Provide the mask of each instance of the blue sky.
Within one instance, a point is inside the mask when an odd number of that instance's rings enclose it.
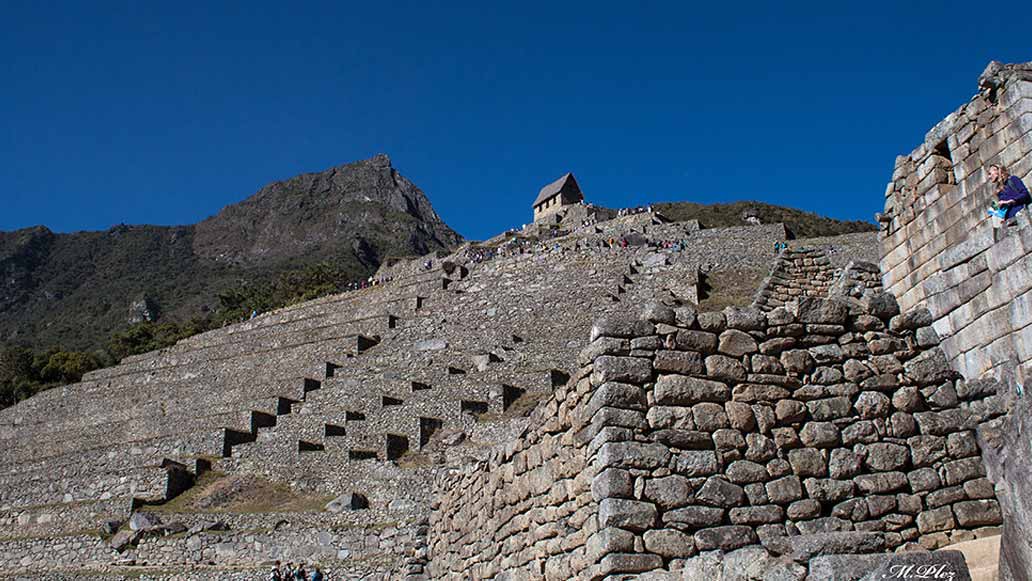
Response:
[[[268,182],[387,152],[398,169],[423,189],[444,219],[466,237],[482,238],[530,220],[530,204],[540,186],[571,170],[591,201],[616,207],[670,200],[717,202],[751,199],[798,207],[841,219],[868,219],[879,209],[895,156],[915,148],[929,128],[976,92],[976,78],[989,60],[1031,61],[1032,37],[1026,2],[995,2],[979,13],[969,2],[545,2],[55,3],[4,1],[0,10],[0,231],[43,223],[56,231],[104,229],[118,223],[182,224],[196,222],[252,194]]]

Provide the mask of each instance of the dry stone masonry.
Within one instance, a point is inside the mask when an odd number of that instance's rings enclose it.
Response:
[[[1026,398],[1032,340],[1031,229],[1027,219],[995,238],[983,216],[990,197],[981,167],[1000,160],[1026,180],[1031,170],[1032,66],[992,64],[981,79],[981,93],[931,131],[922,147],[897,161],[882,220],[880,270],[871,261],[880,244],[868,234],[793,242],[775,257],[788,235],[782,224],[713,229],[669,221],[649,211],[618,212],[581,203],[571,175],[545,191],[536,224],[454,251],[385,263],[370,288],[299,304],[140,355],[0,412],[0,579],[256,579],[274,559],[319,562],[336,580],[447,579],[641,581],[869,581],[886,568],[934,556],[963,576],[963,558],[937,549],[1004,531],[1001,579],[1022,581],[1032,566],[1027,459],[1032,452],[1032,406]],[[710,282],[770,273],[750,305],[703,313],[696,307]],[[245,478],[276,491],[233,510],[203,508],[192,495],[220,493]]]
[[[770,274],[761,284],[753,304],[761,310],[768,311],[804,297],[826,297],[831,295],[860,297],[866,289],[881,289],[881,280],[878,267],[873,263],[849,261],[845,266],[836,267],[822,248],[785,248],[778,255]]]
[[[1032,171],[1032,65],[1002,66],[994,62],[980,78],[981,92],[929,131],[923,143],[909,155],[897,158],[895,171],[886,192],[881,266],[886,287],[897,296],[904,311],[922,304],[932,313],[934,327],[943,340],[942,347],[956,369],[971,379],[987,373],[1014,375],[1021,371],[1022,380],[1030,372],[1015,363],[1032,360],[1032,265],[1029,261],[1032,248],[1027,212],[1018,213],[1021,227],[1011,230],[997,243],[986,211],[996,194],[986,175],[989,164],[1004,163],[1012,174],[1029,183]]]
[[[980,429],[990,478],[996,483],[1005,515],[1000,578],[1023,580],[1032,569],[1032,512],[1027,499],[1032,497],[1032,480],[1027,469],[1030,407],[1024,394],[1032,379],[1032,233],[1027,210],[1017,214],[1017,225],[995,233],[985,211],[996,195],[986,176],[990,164],[1002,164],[1028,185],[1032,170],[1032,63],[1009,65],[992,62],[979,80],[979,93],[928,132],[923,143],[909,155],[899,157],[887,191],[883,221],[881,267],[885,284],[899,299],[904,309],[920,305],[928,308],[930,324],[941,339],[941,348],[951,366],[970,381],[985,379],[984,389],[991,391],[997,380],[1010,414]]]
[[[431,521],[431,571],[441,578],[493,578],[502,571],[522,572],[530,579],[592,579],[657,570],[696,570],[723,553],[763,557],[766,571],[782,571],[786,579],[801,579],[808,569],[831,566],[817,558],[831,551],[820,543],[837,543],[834,551],[876,553],[916,544],[929,549],[994,532],[1001,521],[1000,509],[982,463],[974,428],[1003,414],[992,397],[959,381],[936,344],[920,345],[917,336],[929,333],[927,314],[900,314],[892,296],[869,291],[861,301],[806,298],[766,313],[754,308],[697,314],[693,308],[652,305],[641,319],[607,318],[596,323],[579,375],[538,410],[538,427],[477,466],[437,480],[441,502]]]
[[[377,286],[265,313],[250,321],[192,337],[164,350],[127,358],[118,366],[88,374],[81,383],[48,391],[0,414],[0,573],[19,573],[36,561],[56,575],[69,571],[113,574],[120,567],[173,566],[205,578],[204,568],[249,567],[286,555],[319,562],[348,579],[383,579],[401,571],[415,579],[427,577],[426,535],[435,478],[442,465],[485,460],[496,443],[510,442],[535,423],[527,414],[536,402],[553,396],[577,370],[576,354],[587,345],[592,321],[658,298],[676,303],[697,301],[700,273],[769,268],[772,243],[786,238],[783,225],[700,230],[697,223],[665,223],[637,214],[597,223],[488,261],[472,261],[467,249],[388,263],[376,274]],[[238,519],[233,514],[181,509],[168,514],[151,510],[212,477],[227,478],[246,476],[287,485],[292,493],[309,496],[311,506],[271,518]],[[159,514],[165,523],[142,533],[128,530],[130,515]],[[174,532],[219,520],[228,528],[187,534]],[[634,241],[626,246],[602,244],[612,238]],[[591,207],[575,204],[567,212]]]

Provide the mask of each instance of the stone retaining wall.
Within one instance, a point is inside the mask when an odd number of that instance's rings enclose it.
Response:
[[[994,378],[1002,383],[1001,395],[1010,398],[1011,413],[979,430],[989,476],[996,485],[1006,522],[1001,547],[1001,580],[1024,580],[1032,567],[1032,549],[1027,540],[1032,529],[1032,513],[1025,499],[1032,495],[1032,483],[1027,468],[1030,405],[1023,393],[1032,380],[1032,226],[1028,209],[1017,214],[1016,225],[995,233],[985,211],[996,196],[987,176],[988,165],[1002,163],[1028,186],[1032,180],[1032,63],[1004,65],[993,61],[979,80],[980,93],[929,131],[923,144],[907,156],[899,156],[886,196],[881,264],[885,283],[904,305],[927,305],[934,328],[942,338],[942,349],[953,368],[969,379]]]
[[[863,300],[804,299],[766,314],[754,308],[697,314],[692,308],[649,307],[642,319],[605,319],[596,324],[582,358],[580,378],[536,410],[530,432],[485,462],[438,479],[439,502],[431,518],[431,571],[442,578],[502,578],[502,574],[548,579],[600,579],[608,575],[680,568],[701,551],[731,551],[752,545],[776,546],[785,537],[847,532],[863,533],[884,552],[913,542],[932,549],[969,538],[1001,523],[1000,509],[982,463],[974,429],[1004,413],[993,383],[959,381],[940,350],[924,310],[902,315],[887,293],[867,292]]]
[[[766,315],[753,308],[697,315],[688,310],[653,309],[644,321],[599,324],[595,332],[591,401],[607,422],[592,445],[593,491],[599,505],[597,538],[604,539],[607,554],[600,562],[605,573],[633,573],[673,566],[703,550],[731,550],[792,535],[851,531],[878,532],[887,550],[915,541],[930,549],[973,537],[972,530],[1001,524],[1000,510],[982,464],[974,428],[1004,413],[986,386],[958,382],[932,337],[926,312],[899,315],[891,296],[871,293],[861,309],[834,300],[802,299],[790,309],[779,308]]]
[[[786,249],[780,252],[770,272],[757,291],[753,305],[764,311],[768,311],[803,297],[827,297],[834,292],[842,296],[860,296],[865,289],[881,289],[880,273],[876,265],[860,261],[850,261],[842,266],[836,266],[823,248],[800,247]]]
[[[267,528],[214,531],[147,537],[122,553],[117,553],[97,534],[77,534],[46,538],[30,538],[0,541],[0,571],[21,571],[27,574],[42,563],[49,569],[110,566],[113,561],[131,562],[137,565],[158,565],[167,569],[218,566],[248,565],[276,560],[315,563],[344,572],[350,569],[368,570],[368,578],[386,579],[385,571],[396,571],[399,579],[404,577],[405,562],[423,548],[425,528],[413,523],[385,523],[379,526],[358,525],[350,529],[344,521],[316,527],[295,516],[283,518]]]
[[[596,507],[590,492],[591,473],[585,460],[587,431],[575,428],[577,411],[591,390],[590,380],[583,375],[564,387],[560,387],[549,400],[537,407],[530,418],[532,428],[515,441],[494,452],[488,460],[441,473],[434,483],[438,495],[430,521],[430,571],[434,579],[490,579],[506,572],[519,578],[573,579],[595,562],[587,540],[596,529]]]

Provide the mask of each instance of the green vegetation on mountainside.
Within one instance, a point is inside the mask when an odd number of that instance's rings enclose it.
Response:
[[[859,221],[844,221],[820,216],[811,212],[759,202],[744,201],[725,204],[704,205],[690,202],[654,203],[653,208],[671,220],[678,221],[698,220],[703,228],[713,228],[745,225],[744,217],[749,214],[756,217],[764,224],[784,223],[786,227],[795,238],[806,238],[838,235],[857,232],[867,232],[876,231],[877,227],[873,222]]]
[[[202,317],[194,317],[184,322],[165,320],[158,322],[146,321],[129,326],[112,334],[103,346],[92,350],[66,350],[60,347],[38,349],[12,344],[0,346],[0,410],[50,387],[77,382],[86,372],[115,364],[123,358],[167,347],[187,337],[245,319],[254,311],[263,312],[343,291],[354,280],[351,271],[328,262],[322,262],[281,273],[272,280],[251,283],[243,282],[218,293],[218,306]]]

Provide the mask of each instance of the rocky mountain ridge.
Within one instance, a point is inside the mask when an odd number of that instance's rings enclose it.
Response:
[[[217,294],[227,288],[264,282],[286,270],[327,260],[355,279],[370,275],[385,257],[414,255],[452,248],[463,239],[440,219],[423,192],[394,169],[388,156],[383,155],[270,184],[252,196],[195,225],[178,226],[120,225],[103,232],[54,233],[43,225],[0,234],[0,341],[88,350],[128,323],[134,303],[146,300],[158,308],[159,316],[182,320],[203,315],[215,307]]]

